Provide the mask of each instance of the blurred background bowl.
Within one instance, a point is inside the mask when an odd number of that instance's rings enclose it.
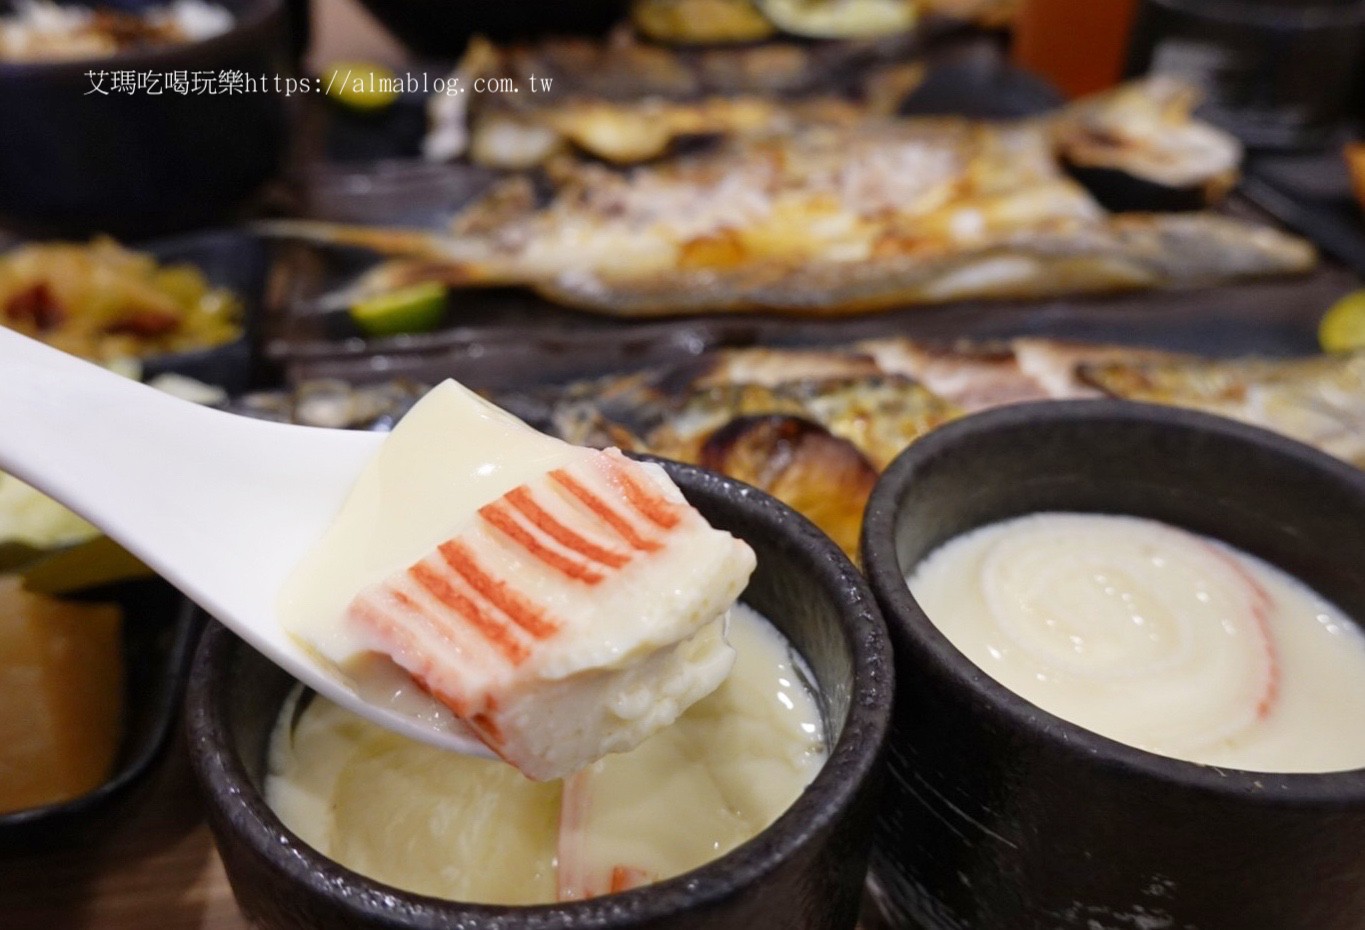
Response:
[[[0,148],[0,224],[29,235],[82,235],[100,231],[130,238],[182,230],[223,220],[253,197],[281,166],[288,143],[287,98],[274,87],[275,79],[291,75],[288,19],[281,0],[212,0],[235,16],[230,31],[205,40],[127,52],[99,58],[42,62],[0,61],[0,119],[4,141]],[[224,71],[238,72],[271,85],[251,93],[175,93],[166,89],[168,73],[210,73],[215,83]],[[115,71],[159,77],[161,93],[145,88],[131,94],[112,90]],[[117,6],[124,10],[161,5],[163,0],[126,0]]]
[[[1270,928],[1277,930],[1360,930],[1365,899],[1365,867],[1365,770],[1317,774],[1250,773],[1191,764],[1122,745],[1051,715],[997,683],[953,646],[917,604],[904,579],[924,557],[950,539],[990,523],[1031,513],[1057,511],[1131,515],[1158,520],[1224,541],[1290,572],[1358,621],[1365,613],[1365,472],[1278,435],[1206,414],[1106,400],[1018,405],[967,417],[916,442],[887,468],[871,497],[864,526],[863,560],[891,633],[897,666],[897,702],[888,754],[890,776],[872,866],[895,925],[940,930],[1090,930],[1095,927]]]
[[[866,582],[839,549],[802,516],[747,485],[689,466],[663,463],[691,503],[713,524],[747,541],[756,551],[759,565],[742,599],[768,617],[806,659],[819,689],[817,696],[833,746],[829,759],[810,785],[772,826],[725,856],[681,876],[621,894],[572,903],[522,907],[495,907],[439,900],[399,890],[364,877],[322,856],[290,833],[265,803],[262,793],[268,742],[293,680],[220,626],[209,629],[197,657],[187,700],[189,748],[217,844],[238,902],[253,925],[271,930],[459,927],[621,930],[672,930],[686,925],[728,930],[778,927],[787,930],[851,930],[856,921],[865,877],[880,759],[890,714],[892,668],[884,629]]]
[[[448,59],[461,54],[470,36],[481,35],[502,41],[554,34],[600,34],[622,19],[627,6],[626,0],[577,0],[571,3],[560,0],[519,0],[515,2],[491,3],[486,0],[362,0],[364,6],[410,48],[421,55]]]

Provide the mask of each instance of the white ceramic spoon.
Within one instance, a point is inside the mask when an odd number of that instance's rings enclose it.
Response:
[[[300,646],[282,627],[276,609],[277,595],[286,577],[330,524],[361,471],[383,442],[383,434],[303,427],[254,420],[192,404],[117,375],[0,327],[0,469],[39,489],[95,524],[280,667],[327,698],[389,729],[464,754],[492,757],[487,748],[466,732],[446,729],[364,701],[327,665]]]

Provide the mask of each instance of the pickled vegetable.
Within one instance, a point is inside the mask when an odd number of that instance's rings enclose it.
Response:
[[[97,238],[88,244],[50,243],[26,245],[0,256],[0,324],[75,355],[103,362],[205,348],[231,341],[241,335],[241,303],[231,292],[212,287],[197,268],[189,265],[160,266],[153,256],[125,249],[110,238]]]
[[[109,778],[121,739],[124,674],[121,649],[121,612],[117,606],[66,602],[26,592],[17,576],[0,577],[0,708],[0,814],[60,802],[88,793]]]

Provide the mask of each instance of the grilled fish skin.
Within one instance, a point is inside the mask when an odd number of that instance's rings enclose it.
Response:
[[[740,416],[708,434],[699,449],[698,464],[752,485],[786,503],[811,520],[850,556],[856,558],[862,515],[879,471],[852,441],[836,436],[819,424],[797,416],[768,414]]]

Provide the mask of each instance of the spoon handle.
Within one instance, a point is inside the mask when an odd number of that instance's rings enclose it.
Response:
[[[185,402],[0,327],[0,468],[37,488],[91,521],[195,599],[216,606],[237,577],[264,571],[267,577],[279,576],[280,534],[288,535],[293,524],[314,535],[339,505],[379,437],[261,422]]]
[[[439,729],[389,708],[370,705],[288,636],[279,622],[275,603],[285,578],[333,519],[359,475],[383,442],[382,434],[310,428],[259,421],[201,407],[124,378],[0,327],[0,468],[41,490],[95,524],[267,657],[329,698],[390,728],[457,752],[488,757],[489,751],[460,728]]]

